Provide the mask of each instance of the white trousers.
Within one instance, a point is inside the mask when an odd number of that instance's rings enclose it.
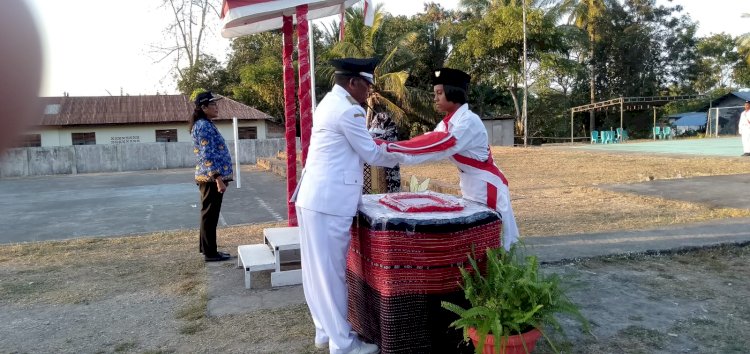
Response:
[[[741,137],[743,148],[743,152],[746,153],[750,153],[750,132],[744,134],[742,134]]]
[[[350,229],[353,218],[326,214],[302,208],[296,207],[300,233],[303,289],[306,301],[316,328],[316,343],[324,342],[327,337],[331,354],[346,353],[357,346],[357,337],[347,319],[347,307],[346,258],[350,242]]]

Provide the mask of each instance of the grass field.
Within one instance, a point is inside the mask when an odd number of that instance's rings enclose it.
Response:
[[[312,323],[304,306],[217,319],[206,317],[207,281],[203,262],[197,251],[197,230],[184,230],[133,237],[94,238],[0,246],[0,307],[9,313],[28,311],[49,315],[51,321],[68,321],[60,309],[65,308],[71,311],[92,311],[122,298],[135,303],[149,297],[165,299],[171,321],[153,319],[138,326],[155,338],[138,334],[106,337],[89,336],[85,343],[76,339],[33,338],[39,342],[27,347],[22,344],[27,339],[17,333],[10,319],[0,317],[0,348],[37,352],[192,352],[312,353]],[[496,162],[508,177],[518,224],[523,237],[631,229],[725,218],[750,216],[750,210],[722,208],[605,191],[596,187],[603,184],[639,182],[658,179],[747,173],[750,169],[750,159],[654,156],[576,151],[558,148],[496,148],[492,149]],[[669,277],[688,277],[695,267],[679,267],[693,257],[689,254],[678,258],[628,259],[578,265],[577,271],[618,267],[632,269],[662,267],[679,272]],[[615,350],[622,335],[645,352],[653,352],[652,336],[647,328],[635,326],[610,338],[586,339],[583,344],[569,344],[569,352],[595,352],[599,349]],[[219,241],[221,249],[234,250],[237,245],[262,242],[262,228],[284,225],[272,223],[219,229]],[[748,272],[748,253],[729,251],[694,257],[709,270],[727,274],[720,264],[729,259],[734,271]],[[402,176],[416,175],[455,184],[458,178],[455,168],[447,162],[402,168]],[[680,289],[653,284],[654,296],[676,296]],[[139,316],[149,319],[153,311],[145,306]],[[721,325],[747,324],[747,312],[740,322],[730,321]],[[686,334],[697,329],[686,322],[681,323]],[[117,321],[99,318],[103,326],[117,325]],[[732,340],[717,334],[717,340]],[[706,328],[710,321],[696,324]],[[747,311],[746,306],[734,311]]]

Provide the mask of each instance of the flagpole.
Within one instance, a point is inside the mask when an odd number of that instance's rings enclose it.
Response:
[[[309,38],[310,74],[311,98],[311,102],[312,112],[314,112],[317,106],[316,97],[315,71],[314,37],[314,26],[312,20],[308,20],[308,25],[309,29],[308,34]]]

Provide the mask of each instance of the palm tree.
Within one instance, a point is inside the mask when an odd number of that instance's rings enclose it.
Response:
[[[556,7],[547,7],[548,0],[462,0],[459,5],[467,11],[469,15],[466,20],[457,25],[457,31],[465,36],[457,40],[450,58],[453,64],[465,68],[477,78],[477,82],[506,90],[511,97],[516,118],[516,132],[522,134],[526,128],[523,123],[519,99],[520,85],[524,83],[523,34],[520,29],[523,25],[521,21],[524,1],[528,6],[529,27],[527,33],[528,59],[537,64],[543,57],[554,56],[565,51],[560,28],[557,24],[560,14]],[[482,102],[478,101],[474,107],[481,111]],[[526,67],[535,67],[534,63]]]
[[[327,55],[330,58],[350,57],[361,58],[383,56],[375,71],[375,93],[368,98],[368,123],[374,113],[372,108],[381,107],[391,114],[392,119],[400,126],[405,127],[407,115],[415,116],[418,121],[432,123],[434,112],[432,107],[430,94],[405,85],[409,75],[408,70],[415,60],[413,55],[402,49],[406,44],[417,39],[416,33],[406,33],[395,43],[382,43],[378,34],[383,24],[384,16],[381,3],[375,7],[373,27],[364,26],[364,18],[363,7],[358,6],[347,9],[346,16],[344,40],[334,44]],[[322,72],[333,81],[333,70],[325,67]],[[338,30],[331,25],[329,31]]]
[[[747,63],[750,64],[750,32],[738,36],[737,42],[739,53],[744,56]],[[743,13],[741,17],[744,18],[750,18],[750,13]]]
[[[596,102],[595,93],[595,72],[593,62],[595,42],[598,41],[597,21],[603,16],[607,8],[606,0],[562,0],[560,6],[563,11],[570,13],[569,22],[588,34],[589,58],[589,73],[590,103]],[[591,131],[595,130],[595,113],[592,109],[590,112],[590,122],[589,127]]]

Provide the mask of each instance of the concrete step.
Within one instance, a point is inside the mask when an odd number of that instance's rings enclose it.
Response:
[[[272,270],[276,269],[276,258],[270,248],[265,244],[254,244],[252,245],[244,245],[238,246],[238,267],[242,267],[245,274],[245,288],[250,289],[252,285],[252,272],[255,272],[265,270]]]
[[[258,166],[275,174],[284,178],[288,177],[287,176],[286,169],[286,160],[281,160],[274,158],[257,158],[257,164]],[[297,181],[301,175],[302,167],[298,161],[297,166]]]
[[[271,286],[275,287],[294,285],[302,284],[302,276],[301,269],[294,269],[296,270],[291,270],[275,272],[271,273]]]
[[[277,228],[267,228],[263,230],[264,237],[264,241],[270,248],[274,254],[276,267],[275,268],[275,272],[280,272],[282,264],[297,262],[301,261],[300,252],[300,244],[299,227],[279,227]]]
[[[286,151],[281,151],[276,155],[276,159],[280,160],[285,161],[287,160],[287,156]],[[302,159],[302,154],[300,149],[296,154],[296,159],[298,163],[301,163]]]

